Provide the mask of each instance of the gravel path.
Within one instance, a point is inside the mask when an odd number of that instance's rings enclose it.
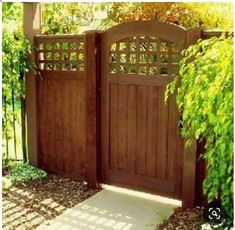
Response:
[[[86,185],[83,183],[75,181],[65,178],[53,175],[49,175],[47,178],[40,181],[32,181],[23,183],[19,183],[15,185],[9,189],[3,192],[3,230],[29,230],[34,229],[42,223],[48,223],[57,216],[63,213],[66,209],[74,206],[98,192],[99,190],[94,190],[88,189]]]

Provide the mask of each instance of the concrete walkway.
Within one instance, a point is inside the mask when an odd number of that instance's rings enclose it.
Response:
[[[161,203],[165,200],[158,197],[159,201],[155,200],[157,196],[149,195],[144,193],[134,192],[134,194],[131,190],[123,189],[117,189],[117,190],[110,186],[106,186],[104,189],[88,199],[74,207],[65,211],[62,215],[58,216],[50,225],[41,225],[36,229],[41,230],[72,230],[79,229],[86,230],[92,229],[101,230],[110,230],[114,229],[119,230],[154,230],[158,224],[162,223],[166,219],[173,213],[173,208],[180,204],[177,200],[174,204]]]

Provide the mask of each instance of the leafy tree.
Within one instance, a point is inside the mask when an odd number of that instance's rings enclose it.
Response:
[[[107,13],[108,9],[113,4],[109,3],[42,3],[42,14],[43,20],[42,30],[43,34],[80,34],[85,31],[88,30],[106,29],[108,26],[102,21]]]
[[[8,25],[8,29],[12,31],[12,27],[13,29],[18,31],[21,30],[22,16],[22,4],[18,3],[13,3],[7,2],[2,4],[2,10],[3,16],[2,14],[3,27],[6,25]]]
[[[197,27],[199,24],[202,29],[208,29],[213,30],[217,29],[224,30],[229,30],[233,29],[233,19],[234,15],[233,10],[233,4],[231,3],[214,2],[194,3],[190,2],[192,3],[186,3],[187,9],[191,14],[191,18],[190,19],[190,14],[188,15],[183,15],[180,20],[180,24],[186,27],[186,28],[191,27]],[[196,22],[190,26],[192,21]]]
[[[113,4],[108,15],[109,16],[107,20],[116,22],[117,23],[122,23],[130,21],[139,20],[153,20],[164,21],[173,23],[181,25],[187,28],[196,28],[200,27],[203,29],[229,29],[233,28],[233,7],[232,3],[190,3],[162,2],[154,3],[150,2],[130,3],[131,2],[125,3],[118,2]]]
[[[74,33],[79,34],[87,30],[95,29],[96,30],[105,30],[115,25],[126,22],[137,20],[154,20],[170,22],[181,25],[187,28],[196,28],[200,27],[203,29],[229,29],[233,28],[233,8],[232,3],[187,3],[165,2],[157,2],[153,3],[149,2],[116,2],[112,3],[42,3],[43,27],[43,34],[61,34]],[[96,16],[99,11],[101,17],[97,18]]]
[[[184,57],[180,64],[180,75],[168,87],[166,94],[167,95],[176,91],[177,95],[177,104],[182,114],[182,126],[183,124],[182,134],[186,139],[188,144],[195,138],[206,141],[206,150],[202,157],[206,160],[207,166],[207,175],[204,184],[204,190],[210,202],[214,199],[221,198],[224,207],[227,213],[229,219],[228,224],[232,226],[233,214],[233,38],[222,36],[219,38],[213,38],[201,41],[194,45],[189,47],[184,53]],[[178,88],[175,86],[179,84]]]
[[[24,103],[24,73],[29,69],[31,65],[28,60],[28,56],[31,51],[31,45],[24,37],[22,31],[22,25],[20,22],[19,17],[22,16],[22,5],[13,3],[3,3],[3,26],[2,33],[3,37],[2,42],[2,62],[3,68],[2,83],[3,105],[3,126],[6,142],[6,152],[8,155],[8,140],[11,136],[11,130],[13,130],[14,136],[14,141],[16,145],[15,122],[17,118],[18,120],[15,110],[15,101],[16,97],[21,99],[22,112],[21,116],[23,125],[25,120]],[[22,144],[24,159],[26,161],[26,157],[25,136],[23,136]],[[25,126],[22,126],[22,134],[25,134]],[[12,110],[9,109],[9,105],[12,105]],[[15,158],[17,158],[16,153],[16,147],[15,148]]]

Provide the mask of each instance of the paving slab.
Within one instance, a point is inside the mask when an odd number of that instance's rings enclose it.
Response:
[[[173,213],[173,209],[181,203],[162,203],[163,199],[151,199],[156,196],[149,197],[147,194],[137,195],[140,193],[126,193],[121,190],[110,189],[108,186],[93,196],[72,208],[67,210],[61,215],[54,219],[50,225],[41,225],[36,229],[41,230],[73,230],[77,229],[86,230],[92,229],[99,230],[154,230],[158,224],[162,223],[166,219]]]

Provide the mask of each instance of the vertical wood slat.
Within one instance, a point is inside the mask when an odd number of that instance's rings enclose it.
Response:
[[[127,158],[128,160],[127,153],[127,100],[128,86],[124,85],[119,85],[118,87],[119,91],[118,96],[119,97],[118,102],[118,113],[119,120],[118,118],[119,130],[118,150],[118,169],[123,171],[127,171]]]
[[[146,133],[147,113],[147,87],[145,86],[140,86],[138,87],[137,96],[137,143],[136,162],[136,174],[141,175],[145,175],[146,167]]]
[[[48,163],[47,162],[48,155],[51,153],[46,153],[50,150],[49,145],[51,141],[49,137],[51,128],[50,126],[49,105],[49,100],[47,100],[44,102],[46,103],[41,105],[46,107],[46,113],[45,124],[44,128],[45,128],[44,132],[42,132],[41,137],[43,143],[43,137],[45,132],[46,138],[44,139],[45,141],[45,150],[44,154],[46,154],[42,156],[45,160],[44,159],[45,167]],[[52,88],[50,82],[51,81],[46,80],[44,85],[47,97],[47,98],[51,98],[50,95],[51,90],[49,91],[46,89],[51,88]],[[41,144],[44,145],[44,143]],[[41,152],[38,153],[41,154]],[[47,126],[47,130],[46,128]]]
[[[53,162],[52,163],[53,146],[55,143],[53,132],[54,131],[53,126],[54,126],[53,121],[53,111],[52,109],[54,105],[53,98],[53,96],[55,92],[55,84],[52,83],[54,82],[48,81],[47,87],[49,87],[46,90],[49,88],[51,89],[48,95],[48,98],[50,98],[47,103],[47,113],[48,131],[47,148],[47,152],[45,152],[46,164],[48,165],[49,169],[49,170],[53,170],[52,166]]]
[[[38,133],[38,152],[42,153],[40,154],[38,154],[38,164],[42,166],[44,166],[45,165],[43,156],[46,151],[45,147],[42,142],[42,134],[44,129],[45,131],[45,122],[47,115],[47,110],[45,106],[41,106],[44,104],[47,97],[47,91],[45,91],[45,87],[38,79],[37,82],[37,98],[41,97],[41,103],[37,103],[37,109],[38,117],[37,115]]]
[[[97,96],[98,91],[97,88],[98,68],[96,60],[97,55],[97,47],[96,49],[98,38],[98,33],[94,31],[87,31],[85,40],[86,54],[86,73],[85,77],[86,87],[86,141],[86,153],[87,165],[89,169],[87,172],[87,177],[88,185],[93,188],[98,186],[97,177],[97,134],[98,136],[97,127]]]
[[[81,140],[80,144],[78,147],[78,152],[83,154],[79,155],[79,170],[82,171],[81,175],[85,175],[87,168],[86,164],[85,166],[86,158],[86,123],[86,104],[84,103],[86,99],[85,94],[85,83],[84,81],[80,81],[79,80],[77,89],[78,93],[78,98],[80,98],[78,105],[78,111],[79,115],[78,120],[78,126],[77,135],[80,136]],[[77,142],[77,140],[75,140],[75,145]],[[82,111],[83,111],[83,113],[79,112]],[[78,174],[80,173],[78,172],[77,172]]]
[[[178,194],[182,194],[182,190],[183,176],[183,171],[184,155],[184,141],[182,137],[180,135],[180,129],[177,135],[178,135],[178,142],[176,159],[180,159],[181,160],[177,161],[177,165],[180,170],[177,170],[176,175],[176,176],[178,183],[177,182],[176,187],[175,189],[177,193]]]
[[[71,173],[76,171],[77,161],[72,160],[75,159],[76,159],[77,156],[76,151],[76,142],[77,144],[76,138],[78,130],[77,129],[77,125],[80,124],[80,121],[75,124],[71,123],[68,119],[69,127],[68,125],[69,137],[68,143],[70,146],[70,157],[69,164],[72,166],[68,169]],[[78,105],[78,103],[74,103],[78,97],[80,102],[81,101],[83,97],[82,96],[78,96],[78,91],[75,89],[79,89],[82,87],[79,85],[80,81],[77,82],[77,83],[73,85],[73,90],[70,92],[68,100],[69,106],[69,111],[77,111]],[[72,112],[70,116],[71,121],[78,120],[78,116],[81,116],[81,113],[80,115],[78,111],[77,113]],[[84,151],[80,151],[78,155],[79,155],[79,160],[83,154],[80,153],[84,153]],[[81,141],[82,145],[84,145],[83,141],[82,143]]]
[[[57,81],[51,81],[54,91],[51,97],[52,104],[49,109],[53,114],[51,122],[52,123],[52,127],[51,131],[53,131],[54,141],[51,142],[53,149],[50,150],[50,155],[51,153],[54,157],[54,162],[52,166],[52,170],[54,171],[58,170],[63,172],[64,168],[61,164],[64,164],[64,154],[66,157],[67,153],[67,149],[64,146],[65,139],[64,136],[64,122],[66,118],[65,110],[68,114],[67,105],[64,101],[66,100],[64,98],[65,96],[62,89],[66,90],[67,86]]]
[[[118,160],[118,142],[119,132],[118,121],[119,117],[118,110],[118,85],[111,85],[110,88],[110,131],[110,150],[109,157],[110,163],[109,168],[113,170],[117,170],[118,168],[117,162]]]
[[[70,120],[73,113],[71,110],[72,109],[71,105],[71,101],[69,101],[71,92],[69,90],[74,91],[74,85],[76,85],[77,84],[73,84],[70,89],[69,86],[68,82],[64,81],[63,90],[64,91],[63,96],[62,104],[64,105],[63,119],[63,123],[61,128],[60,126],[60,130],[63,130],[63,135],[60,136],[61,137],[63,136],[63,140],[60,140],[61,143],[63,148],[62,149],[64,148],[64,154],[59,158],[62,160],[61,165],[62,169],[60,170],[63,171],[72,172],[69,170],[73,169],[73,164],[71,164],[71,161],[78,163],[77,161],[77,157],[72,159],[71,154],[71,148],[72,144],[70,138],[72,131],[70,126],[71,124]],[[82,99],[78,97],[78,102]],[[81,155],[81,151],[76,154]]]
[[[157,159],[157,163],[156,172],[157,178],[162,179],[166,179],[166,174],[167,154],[167,133],[168,113],[168,102],[166,105],[164,101],[164,96],[165,88],[162,88],[162,87],[158,89],[159,94],[158,95],[158,108],[159,112],[158,117],[158,126],[157,124],[158,130],[158,134]]]
[[[135,174],[136,168],[136,161],[137,141],[137,126],[136,128],[137,120],[137,87],[135,86],[129,86],[128,91],[128,103],[127,101],[128,107],[128,138],[127,136],[128,142],[127,146],[128,152],[128,172],[132,174]]]
[[[148,89],[148,93],[147,116],[147,137],[146,135],[147,141],[146,161],[146,176],[155,177],[156,161],[156,155],[157,137],[156,133],[157,125],[157,91],[156,87],[149,87]]]
[[[170,179],[175,179],[176,174],[179,169],[178,166],[179,165],[174,163],[177,161],[180,161],[181,159],[182,158],[178,159],[176,157],[177,151],[178,145],[177,147],[178,141],[177,133],[178,127],[177,109],[176,107],[175,100],[175,96],[170,95],[168,99],[169,106],[168,107],[168,128],[167,126],[168,132],[168,137],[169,143],[168,141],[167,159],[168,157],[167,164],[167,178]]]

